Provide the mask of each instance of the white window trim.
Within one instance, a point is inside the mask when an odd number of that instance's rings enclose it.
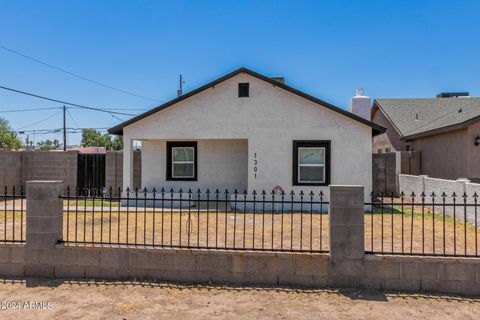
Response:
[[[302,183],[306,184],[311,183],[313,184],[318,183],[325,183],[326,179],[325,174],[326,176],[326,167],[325,162],[326,148],[324,147],[298,147],[298,157],[297,161],[298,165],[297,172],[297,177],[298,183]],[[323,160],[324,164],[301,164],[300,161],[301,152],[299,151],[303,149],[321,149],[323,150],[324,158]],[[323,171],[323,180],[301,180],[300,169],[302,167],[322,167]]]
[[[194,178],[195,176],[195,147],[172,147],[171,158],[172,156],[171,163],[172,163],[171,172],[172,178]],[[185,148],[193,150],[192,151],[193,155],[193,160],[191,161],[175,161],[174,158],[174,150],[177,149],[187,149]],[[192,164],[193,168],[192,169],[192,175],[188,176],[179,176],[175,175],[174,166],[176,164]]]

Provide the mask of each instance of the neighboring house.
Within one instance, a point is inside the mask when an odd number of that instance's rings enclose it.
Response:
[[[434,177],[447,179],[468,178],[474,181],[480,181],[480,98],[469,97],[464,94],[453,94],[443,93],[434,98],[406,99],[376,99],[373,104],[372,115],[372,121],[387,128],[386,132],[373,138],[373,151],[377,153],[399,151],[419,151],[421,155],[421,173]]]
[[[363,118],[284,84],[282,78],[269,78],[245,68],[241,68],[110,129],[111,134],[124,135],[124,188],[132,185],[132,142],[139,139],[142,143],[142,186],[151,189],[152,187],[187,191],[190,187],[195,192],[199,187],[203,192],[208,188],[213,193],[217,188],[223,193],[225,189],[251,192],[265,190],[269,192],[276,186],[281,186],[286,192],[295,191],[313,192],[327,191],[328,184],[341,184],[364,185],[366,193],[371,192],[372,176],[372,135],[380,133],[386,129]]]

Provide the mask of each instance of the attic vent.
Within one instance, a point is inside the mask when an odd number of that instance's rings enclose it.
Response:
[[[238,86],[238,97],[249,97],[249,83],[239,83]]]

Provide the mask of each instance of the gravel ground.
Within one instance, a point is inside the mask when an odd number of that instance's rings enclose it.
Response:
[[[420,294],[392,293],[384,293],[377,291],[303,290],[269,288],[242,288],[203,286],[179,286],[155,283],[121,282],[72,282],[33,280],[23,281],[3,280],[0,284],[0,298],[1,304],[0,319],[186,319],[368,319],[478,319],[480,314],[480,299]],[[34,309],[29,302],[36,302],[38,307],[44,308]]]

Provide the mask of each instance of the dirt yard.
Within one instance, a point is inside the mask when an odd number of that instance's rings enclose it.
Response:
[[[72,282],[29,280],[14,283],[10,280],[5,280],[0,285],[0,298],[2,305],[0,312],[0,319],[170,319],[325,319],[463,319],[477,319],[480,312],[480,299],[413,294],[385,293],[374,291],[304,290],[253,288],[232,288],[205,286],[176,286],[155,283],[95,282]],[[39,307],[43,301],[44,309],[15,309],[3,307],[24,305],[35,301]]]

